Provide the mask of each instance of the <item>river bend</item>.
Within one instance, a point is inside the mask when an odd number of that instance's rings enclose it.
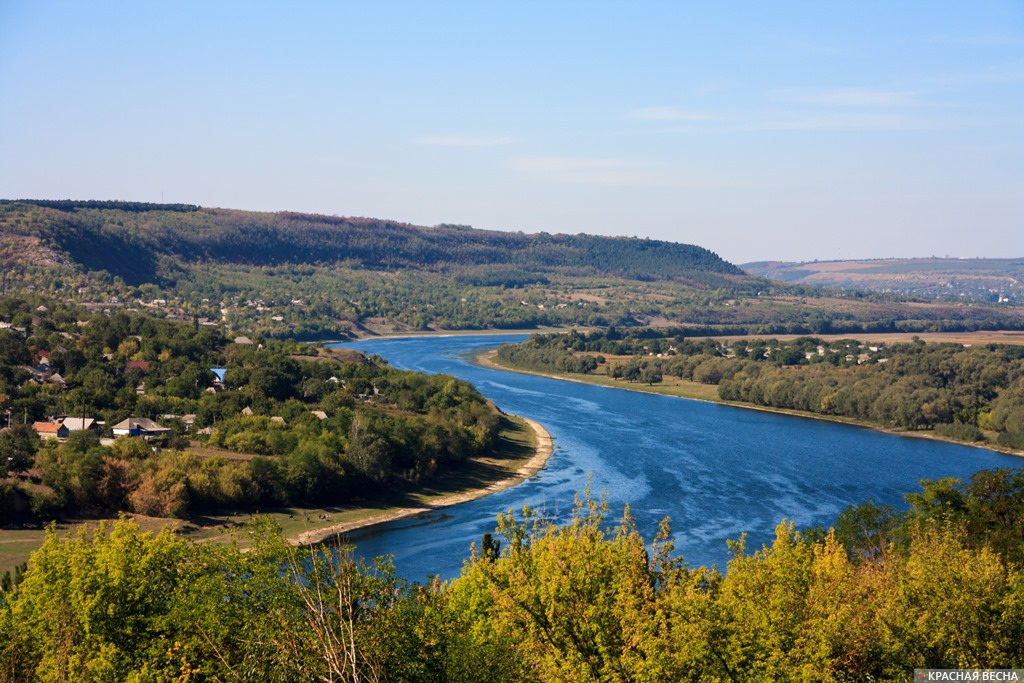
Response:
[[[593,492],[607,494],[614,519],[628,502],[643,537],[652,540],[663,517],[670,517],[677,550],[692,565],[718,565],[722,570],[729,555],[725,541],[747,533],[748,551],[772,540],[775,526],[785,517],[800,527],[830,524],[846,506],[870,500],[905,508],[903,493],[919,490],[919,478],[968,477],[978,469],[1019,466],[1020,458],[971,447],[883,433],[859,427],[690,400],[601,387],[479,367],[467,360],[471,352],[525,339],[523,335],[400,338],[365,340],[339,345],[382,356],[394,367],[432,373],[447,373],[469,381],[505,411],[537,420],[550,431],[556,447],[544,471],[518,486],[475,501],[350,534],[360,556],[392,555],[400,575],[422,582],[431,573],[447,579],[458,575],[471,543],[494,528],[497,513],[528,504],[557,519],[566,520],[576,495],[590,479]]]

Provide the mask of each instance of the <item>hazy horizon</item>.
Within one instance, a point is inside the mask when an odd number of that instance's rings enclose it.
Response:
[[[0,147],[0,197],[41,199],[108,199],[371,217],[425,225],[456,223],[490,230],[639,236],[704,246],[733,263],[940,256],[1000,258],[1024,254],[1024,6],[1015,1],[868,3],[844,6],[805,2],[719,6],[664,2],[527,4],[310,2],[299,6],[241,3],[41,2],[0,4]]]

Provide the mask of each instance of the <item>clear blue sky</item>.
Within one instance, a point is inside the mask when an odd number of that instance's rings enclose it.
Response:
[[[0,197],[165,201],[254,210],[284,210],[388,218],[427,226],[448,221],[489,229],[645,236],[706,246],[732,262],[904,256],[1024,256],[1024,4],[1021,0],[802,2],[417,2],[253,2],[0,0]]]

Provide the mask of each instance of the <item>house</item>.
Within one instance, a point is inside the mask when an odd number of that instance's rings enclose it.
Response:
[[[226,368],[209,368],[209,370],[214,376],[212,386],[207,388],[208,392],[215,393],[225,389],[224,380],[227,372]]]
[[[183,415],[171,414],[162,414],[157,417],[163,421],[167,422],[175,420],[180,420],[185,431],[191,431],[194,425],[196,418],[196,414],[187,414]]]
[[[15,327],[12,323],[0,321],[0,329],[10,330],[10,331],[18,333],[24,336],[28,330],[24,327]]]
[[[151,437],[162,436],[170,434],[171,430],[158,424],[155,422],[146,418],[130,417],[113,426],[112,430],[115,437],[124,436],[134,436]]]
[[[309,412],[321,421],[328,419],[326,412],[319,410],[314,410]]]
[[[239,336],[234,339],[234,343],[238,345],[242,345],[251,346],[254,342],[250,338],[243,336]]]
[[[62,420],[62,424],[67,428],[69,432],[73,432],[90,430],[94,431],[98,430],[99,426],[97,422],[94,418],[78,417],[67,417]]]
[[[34,370],[38,372],[45,373],[49,372],[50,368],[50,363],[49,354],[44,352],[40,352],[38,361],[34,367]]]
[[[43,439],[56,439],[63,440],[67,438],[69,434],[68,428],[61,423],[57,422],[33,422],[32,429]]]
[[[130,361],[126,364],[125,371],[129,371],[133,369],[138,369],[144,372],[148,371],[149,367],[149,362],[145,361]]]

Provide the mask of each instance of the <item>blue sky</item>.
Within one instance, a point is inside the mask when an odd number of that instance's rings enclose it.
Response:
[[[1024,2],[955,1],[857,2],[316,2],[72,2],[0,0],[0,197],[116,199],[177,202],[263,211],[287,210],[394,219],[422,225],[460,223],[488,229],[645,236],[706,246],[732,262],[946,255],[973,257],[1024,256]]]

